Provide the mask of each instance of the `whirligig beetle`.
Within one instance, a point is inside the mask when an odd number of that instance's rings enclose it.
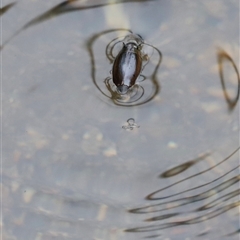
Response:
[[[114,83],[117,87],[117,91],[121,94],[125,94],[128,90],[130,88],[135,84],[142,70],[142,56],[141,52],[143,41],[143,39],[138,35],[132,34],[130,34],[124,38],[123,43],[123,47],[116,57],[112,68],[112,78]]]
[[[158,79],[158,70],[162,59],[162,55],[159,49],[145,42],[141,36],[136,34],[133,34],[131,30],[127,29],[110,29],[96,34],[87,40],[87,47],[91,61],[91,76],[94,84],[99,91],[106,97],[112,100],[115,105],[127,107],[142,105],[152,100],[160,91],[160,85]],[[102,82],[104,75],[100,75],[108,68],[99,68],[104,61],[95,61],[95,52],[98,53],[98,59],[100,59],[99,50],[102,49],[101,45],[105,40],[105,36],[112,34],[113,36],[115,31],[119,35],[113,39],[105,46],[105,55],[112,67],[110,72],[111,76],[107,76]],[[119,36],[121,32],[128,32],[128,34],[123,37]],[[149,83],[139,84],[139,83],[144,81],[149,78]],[[94,48],[95,43],[98,45]]]

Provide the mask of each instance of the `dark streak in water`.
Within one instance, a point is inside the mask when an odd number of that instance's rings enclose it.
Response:
[[[134,213],[140,214],[147,213],[159,212],[167,210],[172,209],[189,204],[195,202],[203,200],[215,195],[227,188],[233,184],[239,182],[239,176],[236,176],[224,182],[215,187],[212,188],[200,194],[188,197],[178,199],[170,201],[157,204],[153,204],[149,206],[142,207],[129,210],[129,212]],[[224,201],[235,196],[237,196],[238,191],[233,192],[218,198],[206,205],[197,209],[196,210],[196,211],[200,211],[213,207],[218,205],[219,203],[214,204],[216,205],[210,205],[214,202],[219,201],[219,199],[224,199]],[[239,168],[239,166],[237,166],[218,178],[205,184],[199,186],[194,188],[189,189],[173,195],[164,198],[168,198],[200,188],[213,183],[214,182],[226,176],[226,175]],[[163,205],[163,206],[171,203],[171,207],[164,208],[160,208],[154,209]]]
[[[227,157],[204,171],[181,180],[150,194],[145,198],[148,200],[154,200],[159,201],[180,195],[176,200],[176,198],[149,205],[128,210],[130,213],[139,214],[143,214],[147,216],[149,213],[151,217],[146,217],[144,221],[149,223],[148,225],[125,229],[126,232],[152,232],[170,228],[189,225],[202,223],[240,206],[239,196],[240,192],[239,185],[240,177],[239,173],[234,176],[229,175],[235,173],[239,168],[239,164],[233,168],[232,168],[220,176],[206,183],[168,196],[164,196],[164,192],[161,193],[161,197],[154,196],[162,191],[177,185],[178,189],[182,189],[180,183],[212,170],[232,157],[236,158],[240,148],[238,148]],[[209,228],[203,232],[195,236],[201,237],[210,233]],[[237,234],[237,231],[226,235],[229,236]],[[217,181],[221,181],[216,185],[212,183]],[[191,191],[195,192],[187,196],[186,193],[191,193]],[[202,187],[206,187],[206,190],[201,190]],[[153,238],[158,235],[152,234]],[[196,190],[200,191],[196,195]],[[203,160],[198,158],[194,160]],[[206,154],[201,159],[208,155]]]
[[[170,214],[166,214],[155,217],[149,218],[144,221],[149,221],[149,222],[153,221],[157,221],[166,219],[179,215],[179,213],[174,213]]]
[[[197,237],[202,237],[207,235],[207,233],[208,235],[210,231],[208,230],[206,230],[197,235]]]
[[[87,6],[78,6],[78,2],[82,3],[81,2],[83,1],[75,0],[68,0],[70,1],[65,1],[59,4],[51,9],[45,13],[35,18],[28,23],[22,28],[25,29],[36,24],[41,23],[41,22],[52,18],[61,14],[67,13],[68,12],[77,11],[86,10],[90,9],[103,7],[111,5],[126,3],[135,2],[140,2],[157,1],[155,0],[122,0],[114,2],[111,2],[93,5]]]
[[[206,158],[206,157],[210,155],[211,154],[207,153],[202,156],[195,159],[189,161],[185,163],[168,170],[161,174],[159,177],[166,178],[171,177],[183,172],[189,168],[190,167],[202,160]]]
[[[144,238],[144,239],[148,239],[155,238],[162,236],[159,234],[154,234],[156,235],[152,235],[145,237]]]
[[[238,196],[240,193],[240,189],[233,191],[218,198],[207,204],[206,204],[203,206],[195,210],[198,211],[204,211],[208,209],[212,208],[220,204],[220,199],[223,203],[224,202],[231,199],[232,198]]]
[[[239,229],[235,231],[226,235],[227,236],[232,236],[240,233],[240,229]]]
[[[8,4],[2,8],[0,8],[0,16],[4,14],[6,12],[13,6],[17,3],[15,2]]]
[[[206,214],[202,216],[189,218],[190,219],[186,220],[171,222],[161,224],[145,226],[146,227],[138,227],[124,230],[127,232],[145,232],[161,230],[163,229],[175,227],[182,225],[187,225],[199,223],[211,219],[224,213],[230,210],[239,206],[240,206],[240,201],[236,201],[236,202],[231,203],[224,206],[225,207],[220,207],[213,211]]]
[[[168,186],[154,192],[150,194],[145,198],[148,200],[157,200],[164,199],[174,196],[178,195],[178,193],[170,196],[164,197],[154,198],[153,196],[162,191],[167,189],[168,188],[169,188],[182,182],[190,179],[207,172],[215,168],[221,164],[226,161],[230,158],[236,153],[239,151],[240,147],[238,148],[231,154],[226,158],[221,161],[215,165],[207,169],[196,174],[190,176],[179,181]]]
[[[228,105],[229,111],[232,111],[235,107],[239,99],[240,89],[240,78],[238,70],[236,65],[233,60],[224,50],[220,49],[219,50],[217,56],[219,71],[220,78],[223,91],[225,99]],[[225,61],[228,61],[232,66],[236,74],[238,87],[237,88],[237,92],[236,97],[231,99],[228,94],[226,89],[224,76],[223,69],[223,65]]]
[[[2,45],[0,50],[2,50],[4,46],[23,31],[29,28],[30,27],[55,17],[59,15],[74,11],[88,10],[89,9],[97,8],[118,4],[136,2],[141,2],[158,1],[156,0],[122,0],[118,1],[92,5],[88,6],[83,6],[81,5],[82,1],[76,0],[69,0],[63,2],[59,4],[42,14],[33,19],[27,23],[20,29],[10,38]]]

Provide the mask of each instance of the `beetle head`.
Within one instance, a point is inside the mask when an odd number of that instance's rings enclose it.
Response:
[[[129,86],[125,85],[121,85],[117,86],[117,91],[121,94],[126,94],[129,88]]]

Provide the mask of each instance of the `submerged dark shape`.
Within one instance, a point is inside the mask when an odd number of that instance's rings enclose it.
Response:
[[[171,177],[176,175],[186,170],[190,167],[202,160],[206,158],[206,157],[210,155],[211,154],[207,153],[202,156],[197,158],[184,163],[184,164],[179,165],[168,170],[161,174],[160,177],[165,178]]]
[[[227,237],[236,235],[240,233],[240,228],[235,231],[225,235],[227,236]]]
[[[65,1],[57,5],[51,9],[39,16],[35,18],[25,25],[24,28],[27,28],[31,26],[54,17],[58,15],[63,14],[69,12],[76,11],[85,10],[113,5],[117,4],[133,2],[138,2],[157,1],[155,0],[126,0],[110,1],[106,1],[100,4],[98,0],[98,4],[88,5],[83,6],[83,1],[79,0],[67,0],[69,1]]]
[[[13,6],[17,3],[15,2],[5,5],[3,8],[0,8],[0,16],[4,14],[6,12]]]
[[[229,111],[232,111],[235,107],[239,99],[240,89],[240,78],[238,70],[236,65],[233,60],[224,50],[220,49],[219,50],[217,56],[219,71],[220,78],[223,91],[225,99],[228,105]],[[237,93],[235,97],[231,99],[228,94],[226,89],[225,82],[224,74],[223,70],[223,66],[225,61],[228,61],[232,65],[234,70],[236,74],[237,80]]]
[[[1,46],[1,49],[10,41],[23,31],[29,28],[30,27],[55,17],[59,15],[74,11],[88,10],[89,9],[98,8],[117,4],[135,2],[140,2],[157,1],[155,0],[128,0],[108,1],[106,0],[101,3],[100,4],[98,0],[98,4],[87,5],[83,5],[83,1],[79,0],[67,0],[57,5],[49,10],[38,16],[28,22],[21,28],[9,39]],[[5,6],[5,7],[1,9],[1,15],[16,3],[12,3]]]
[[[123,43],[123,47],[115,59],[112,70],[112,75],[113,81],[117,88],[120,93],[121,94],[125,94],[128,90],[128,89],[134,85],[142,70],[142,66],[141,45],[143,44],[143,40],[137,35],[131,34],[124,39]]]
[[[128,29],[110,29],[94,35],[87,41],[87,47],[91,61],[91,74],[93,82],[97,89],[106,97],[112,100],[115,105],[130,107],[144,104],[152,100],[156,96],[160,89],[160,87],[157,78],[157,74],[162,58],[161,52],[155,47],[144,42],[140,36],[132,33],[132,31]],[[105,78],[104,82],[107,92],[101,87],[101,81],[96,79],[96,66],[93,48],[94,43],[101,37],[112,32],[117,32],[120,31],[125,31],[129,33],[124,37],[119,37],[115,38],[107,44],[105,51],[106,56],[110,63],[113,63],[112,70],[112,77]],[[157,64],[155,64],[150,76],[148,78],[152,86],[153,91],[150,96],[147,96],[145,100],[139,101],[143,96],[145,92],[144,88],[140,85],[135,83],[148,79],[147,77],[140,74],[149,62],[150,56],[144,54],[143,47],[148,46],[158,57]],[[118,53],[114,52],[120,44],[121,48]]]

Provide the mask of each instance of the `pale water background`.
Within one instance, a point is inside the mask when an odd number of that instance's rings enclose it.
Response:
[[[2,145],[2,183],[3,239],[34,240],[53,239],[135,240],[147,238],[158,239],[239,239],[239,194],[232,197],[231,193],[239,190],[239,151],[217,167],[210,169],[234,152],[239,146],[239,104],[230,112],[222,90],[218,69],[217,58],[218,47],[228,53],[239,69],[239,0],[208,0],[196,1],[160,0],[144,2],[131,2],[69,12],[35,24],[22,31],[8,42],[2,50]],[[89,40],[93,35],[107,30],[117,28],[128,28],[141,35],[144,39],[162,52],[163,57],[158,74],[160,93],[150,102],[145,105],[127,108],[115,106],[96,89],[91,78],[91,63],[89,53],[86,47]],[[2,15],[2,38],[3,44],[28,22],[62,2],[56,0],[48,1],[21,0]],[[98,81],[110,74],[111,66],[104,55],[104,48],[114,37],[110,34],[106,34],[94,42],[94,52]],[[211,154],[180,174],[167,178],[158,178],[165,171],[193,159],[204,153]],[[233,98],[237,92],[237,77],[232,65],[227,65],[225,73],[228,92]],[[191,200],[189,204],[173,208],[170,201],[176,200],[178,204],[192,196],[203,193],[211,189],[214,195],[197,201]],[[152,201],[145,198],[149,194],[175,183],[177,184],[155,194],[159,198],[179,193],[172,197]],[[127,132],[122,128],[129,118],[133,118],[139,127]],[[78,6],[90,6],[96,4],[106,4],[107,0],[101,1],[77,1]],[[221,191],[214,191],[215,187],[232,178],[237,180]],[[202,217],[202,221],[187,224],[165,225],[171,223]],[[203,211],[194,210],[215,200],[219,204]],[[145,207],[150,206],[145,213],[130,213],[129,209]],[[152,212],[154,204],[164,203],[163,212]],[[210,170],[178,184],[183,179],[206,169]],[[182,192],[204,184],[208,185],[188,192]],[[208,219],[209,213],[219,213]],[[7,5],[11,1],[3,1],[3,6]]]

